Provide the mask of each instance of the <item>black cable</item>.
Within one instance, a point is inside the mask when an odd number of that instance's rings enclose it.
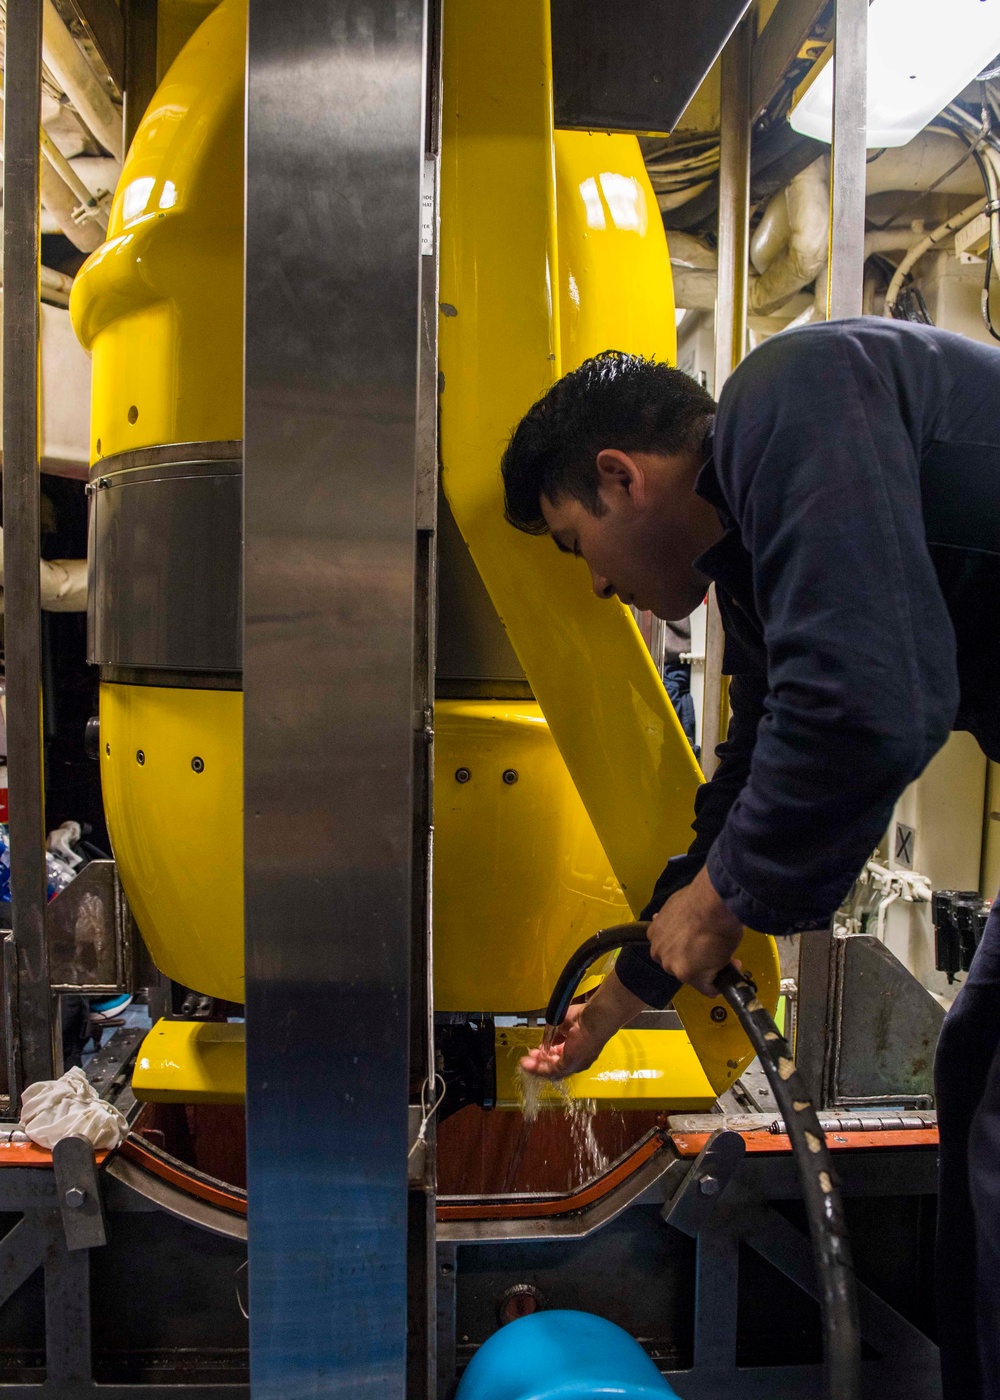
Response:
[[[823,1326],[827,1400],[857,1400],[860,1395],[860,1338],[854,1269],[838,1183],[823,1130],[804,1083],[794,1063],[791,1048],[760,1001],[754,984],[731,963],[716,977],[716,985],[737,1016],[764,1069],[788,1131],[799,1173],[815,1256]],[[576,951],[561,973],[546,1011],[546,1023],[552,1028],[561,1024],[582,976],[598,957],[622,946],[647,943],[647,921],[610,927],[593,936]],[[675,979],[675,991],[682,984]]]

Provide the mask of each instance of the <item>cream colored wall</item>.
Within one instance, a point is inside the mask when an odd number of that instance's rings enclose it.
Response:
[[[968,733],[956,732],[897,803],[885,845],[889,867],[895,866],[895,834],[897,823],[914,829],[912,869],[927,877],[933,889],[980,889],[983,820],[986,797],[987,762],[975,739]],[[917,904],[898,901],[886,911],[885,944],[929,990],[947,1002],[954,996],[965,977],[961,973],[953,984],[935,966],[934,934],[929,903]]]
[[[1000,764],[990,762],[983,830],[983,847],[980,890],[983,898],[994,899],[1000,887]]]

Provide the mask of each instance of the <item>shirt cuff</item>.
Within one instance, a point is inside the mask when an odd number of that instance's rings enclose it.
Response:
[[[622,949],[615,965],[615,973],[623,986],[650,1006],[660,1010],[667,1007],[682,984],[674,977],[662,969],[652,958],[648,946],[630,945]]]

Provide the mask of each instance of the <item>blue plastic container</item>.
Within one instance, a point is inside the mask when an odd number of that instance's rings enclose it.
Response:
[[[676,1394],[638,1343],[620,1327],[598,1316],[577,1311],[559,1310],[538,1312],[508,1324],[490,1338],[475,1354],[460,1383],[455,1400],[600,1400],[604,1397],[623,1397],[629,1400],[677,1400]]]

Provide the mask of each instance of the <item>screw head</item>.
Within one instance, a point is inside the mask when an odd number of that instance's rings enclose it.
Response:
[[[699,1192],[704,1196],[709,1197],[713,1197],[719,1194],[720,1184],[717,1178],[707,1174],[699,1183]]]
[[[502,781],[507,785],[512,785],[518,782],[519,775],[516,769],[505,769],[502,775]]]
[[[204,760],[198,756],[194,756],[191,761],[191,767],[194,772],[199,774],[203,772],[205,767]]]
[[[461,784],[469,782],[471,778],[471,771],[465,767],[459,767],[455,773],[455,780]]]
[[[71,1187],[65,1192],[64,1199],[64,1203],[68,1208],[77,1209],[81,1208],[85,1203],[87,1194],[85,1190],[79,1187]]]
[[[710,1014],[711,1018],[714,1022],[721,1023],[727,1019],[727,1011],[725,1007],[719,1006],[712,1008]]]
[[[144,765],[145,761],[145,755],[143,750],[139,749],[136,753],[136,760],[139,765]]]

